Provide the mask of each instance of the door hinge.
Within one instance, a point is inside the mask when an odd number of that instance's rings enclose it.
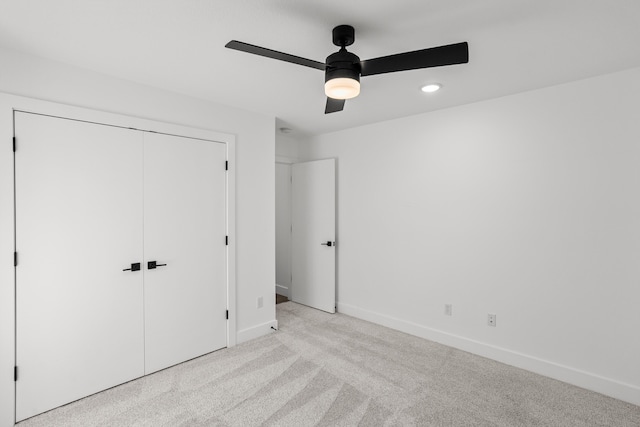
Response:
[[[18,377],[18,367],[16,366],[14,366],[14,382],[17,381]]]
[[[16,152],[16,137],[13,137],[13,152]]]
[[[228,321],[229,317],[229,310],[226,310],[226,318]]]
[[[229,237],[227,236],[229,235],[225,236],[225,245],[227,245],[228,247],[229,241]]]
[[[18,264],[18,257],[17,252],[14,252],[14,266],[15,268]]]
[[[228,170],[228,161],[225,161],[225,170]]]

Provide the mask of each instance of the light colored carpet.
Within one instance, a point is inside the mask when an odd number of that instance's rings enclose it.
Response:
[[[388,425],[453,426],[640,426],[640,407],[467,353],[340,314],[332,315],[290,302],[276,305],[280,331],[229,349],[225,349],[94,395],[20,423],[19,427],[52,426],[241,426],[267,425],[288,426],[380,426]]]

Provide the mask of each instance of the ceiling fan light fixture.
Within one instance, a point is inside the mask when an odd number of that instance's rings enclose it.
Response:
[[[325,91],[326,97],[325,114],[335,113],[344,110],[345,100],[358,96],[360,92],[360,77],[405,71],[469,63],[469,51],[467,42],[462,42],[384,56],[361,61],[359,57],[351,52],[347,51],[346,47],[352,45],[355,40],[355,29],[349,25],[337,25],[332,32],[333,44],[339,47],[339,51],[333,53],[328,56],[324,63],[234,40],[227,43],[225,47],[231,49],[320,70],[325,72]],[[440,84],[423,86],[422,91],[429,92],[440,89]]]
[[[441,90],[442,85],[438,83],[431,83],[433,84],[428,84],[422,87],[421,90],[426,93],[432,93],[438,91],[440,88]]]
[[[349,52],[342,46],[340,50],[328,56],[326,60],[325,81],[325,93],[327,97],[339,100],[344,100],[353,98],[359,95],[360,91],[360,74],[361,70],[359,57],[353,53]]]
[[[334,99],[344,99],[344,100],[353,98],[359,95],[360,91],[360,81],[350,78],[340,77],[342,78],[336,78],[326,81],[325,86],[325,95]]]

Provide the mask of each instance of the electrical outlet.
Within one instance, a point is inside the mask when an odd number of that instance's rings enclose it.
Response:
[[[263,306],[263,298],[262,296],[257,298],[257,308],[262,308]]]
[[[452,316],[452,304],[445,304],[445,315],[450,316]]]
[[[495,327],[496,325],[496,314],[488,314],[488,325],[491,326]]]

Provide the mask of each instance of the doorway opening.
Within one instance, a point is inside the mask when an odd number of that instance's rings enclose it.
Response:
[[[290,300],[299,303],[331,313],[335,312],[335,181],[335,158],[295,163],[276,162],[275,190],[276,196],[276,304]]]

